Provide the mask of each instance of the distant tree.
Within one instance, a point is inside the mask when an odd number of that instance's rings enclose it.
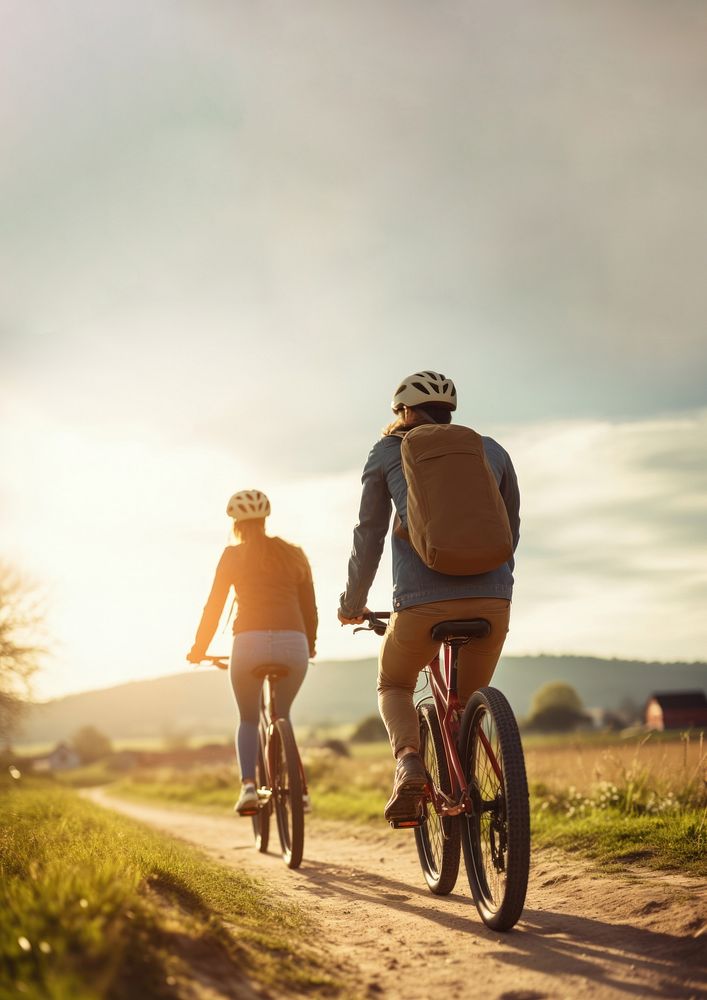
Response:
[[[359,722],[351,736],[350,741],[355,743],[360,742],[377,742],[383,740],[387,740],[388,736],[385,726],[378,715],[371,715]]]
[[[342,757],[350,757],[350,752],[348,746],[343,740],[336,738],[328,738],[321,743],[322,749],[326,749],[332,752],[334,755]]]
[[[89,764],[109,756],[112,752],[112,744],[108,737],[93,726],[84,726],[75,733],[70,742],[84,764]]]
[[[565,732],[570,731],[589,721],[580,697],[572,685],[558,681],[545,684],[534,695],[531,704],[530,713],[525,726],[529,729],[548,732]]]
[[[18,572],[6,563],[0,563],[0,748],[8,749],[20,725],[22,715],[27,706],[31,692],[30,679],[39,666],[40,657],[45,651],[39,640],[43,625],[43,616],[39,606],[35,588],[22,578]]]

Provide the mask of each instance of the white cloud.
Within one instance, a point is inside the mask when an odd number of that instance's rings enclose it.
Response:
[[[218,556],[229,535],[224,503],[234,488],[255,484],[269,491],[273,504],[271,530],[303,546],[313,565],[321,617],[319,647],[322,658],[374,655],[378,640],[340,629],[334,614],[343,584],[360,494],[359,470],[290,480],[282,476],[274,456],[257,471],[221,447],[178,446],[128,427],[122,437],[86,426],[64,426],[6,397],[0,436],[5,462],[0,491],[7,540],[5,553],[47,586],[49,624],[56,641],[55,656],[40,680],[41,692],[48,694],[181,669],[204,603]],[[707,410],[682,416],[631,423],[577,422],[498,428],[496,435],[513,456],[522,489],[522,532],[509,652],[577,652],[662,659],[704,659],[707,640],[707,481]],[[390,557],[387,549],[370,600],[380,608],[390,607]],[[213,646],[228,649],[228,633],[216,637]]]
[[[341,382],[342,358],[366,374],[336,387],[340,407],[350,415],[396,383],[403,343],[415,362],[445,368],[474,389],[477,418],[514,420],[604,414],[616,417],[705,404],[704,324],[707,144],[697,122],[703,103],[705,10],[682,0],[668,6],[621,0],[559,6],[542,14],[523,1],[445,6],[346,4],[173,5],[159,0],[149,9],[134,0],[96,5],[76,0],[69,20],[61,3],[46,4],[41,17],[27,4],[9,3],[0,45],[7,74],[0,98],[0,124],[6,153],[0,159],[4,335],[38,379],[68,375],[85,361],[92,379],[103,352],[114,364],[115,342],[125,348],[118,374],[132,383],[143,414],[159,373],[170,388],[186,369],[227,397],[211,358],[233,373],[247,369],[240,391],[252,402],[264,371],[275,390],[284,382],[270,358],[295,350],[299,378],[314,370],[329,383]],[[210,405],[211,427],[228,424],[228,405]]]
[[[629,423],[587,422],[541,425],[524,430],[510,429],[505,441],[514,456],[523,490],[521,547],[519,552],[514,624],[509,648],[521,651],[579,652],[661,659],[704,659],[707,643],[707,473],[707,410],[694,413]]]

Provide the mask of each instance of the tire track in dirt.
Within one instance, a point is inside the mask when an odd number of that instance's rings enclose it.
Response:
[[[472,902],[463,867],[455,890],[449,897],[432,897],[423,881],[411,832],[356,827],[308,819],[304,860],[299,871],[288,871],[275,851],[276,831],[271,830],[271,853],[262,856],[253,849],[250,821],[115,799],[99,788],[85,793],[92,801],[123,813],[198,846],[217,861],[247,871],[310,912],[320,929],[318,941],[352,984],[352,995],[412,1000],[482,996],[487,1000],[543,1000],[547,998],[696,998],[707,995],[707,889],[696,880],[676,874],[629,869],[624,877],[607,876],[559,852],[539,852],[535,856],[525,913],[517,928],[506,934],[493,933],[483,925]]]

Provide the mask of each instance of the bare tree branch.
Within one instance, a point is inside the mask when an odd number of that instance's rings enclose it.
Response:
[[[22,713],[31,694],[31,678],[38,668],[42,655],[46,653],[46,648],[39,641],[43,633],[44,621],[42,602],[36,588],[7,563],[0,562],[0,745],[9,745],[12,735],[16,732]]]

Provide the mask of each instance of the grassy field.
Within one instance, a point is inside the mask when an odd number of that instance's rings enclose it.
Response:
[[[657,736],[641,734],[625,737],[589,734],[570,737],[526,740],[526,752],[535,844],[576,851],[606,863],[632,861],[707,875],[707,760],[703,738],[678,734]],[[352,822],[380,822],[392,775],[392,763],[387,744],[352,746],[352,756],[346,759],[318,749],[304,749],[315,816]],[[121,794],[217,809],[231,809],[236,791],[235,771],[230,767],[186,770],[164,769],[135,771],[115,787]]]
[[[303,755],[314,812],[320,818],[360,822],[379,821],[389,792],[388,786],[392,772],[392,759],[386,744],[366,745],[354,747],[354,755],[349,758],[335,756],[332,752],[315,749],[303,749]],[[187,769],[168,767],[138,768],[112,786],[115,793],[129,797],[166,801],[178,805],[193,805],[220,810],[231,809],[237,796],[238,782],[235,766],[199,766]],[[78,771],[67,776],[69,781],[82,783],[82,773]],[[87,777],[92,785],[96,771],[92,770]]]
[[[681,733],[640,733],[627,737],[602,735],[598,733],[578,736],[550,737],[525,737],[523,743],[529,777],[533,782],[541,782],[550,788],[561,789],[577,784],[583,791],[604,782],[623,784],[639,783],[677,793],[705,775],[707,745],[700,734]]]
[[[216,983],[225,996],[241,996],[244,977],[266,987],[276,984],[290,995],[337,996],[341,988],[326,970],[326,957],[310,946],[312,927],[303,912],[273,896],[263,885],[145,827],[86,802],[70,790],[47,781],[5,778],[1,780],[0,861],[0,1000],[84,1000],[191,996],[189,982]]]
[[[606,864],[634,862],[679,869],[699,875],[707,875],[707,762],[703,734],[684,734],[656,739],[650,735],[604,745],[571,740],[567,745],[532,745],[526,748],[527,769],[531,783],[535,843],[581,852]]]

